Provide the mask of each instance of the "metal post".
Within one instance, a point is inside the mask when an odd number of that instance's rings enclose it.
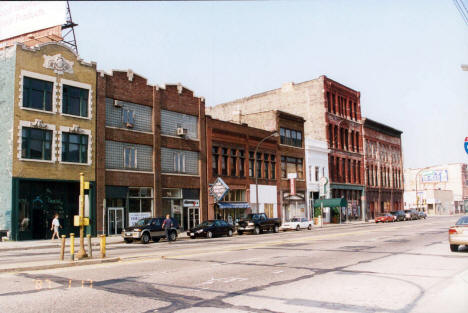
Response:
[[[92,244],[91,235],[89,234],[87,235],[88,241],[88,245],[89,257],[92,258]]]
[[[321,215],[319,216],[320,222],[320,227],[323,228],[323,200],[322,198],[321,205]]]
[[[74,233],[70,233],[70,257],[73,262],[74,259],[74,237],[75,239]]]
[[[100,235],[100,246],[101,258],[105,258],[106,256],[106,236],[104,235]]]
[[[253,213],[259,213],[259,207],[258,188],[258,184],[257,165],[257,154],[259,146],[267,139],[274,136],[275,137],[277,137],[279,135],[277,131],[276,131],[264,138],[258,143],[255,149],[254,156],[254,173],[253,173],[255,177],[256,195],[256,212]]]
[[[84,245],[84,225],[83,221],[84,213],[84,174],[80,172],[80,193],[79,210],[80,230],[80,249],[77,256],[79,260],[80,259],[86,258],[87,256]]]
[[[64,259],[65,245],[66,237],[67,236],[63,235],[61,237],[61,245],[60,260],[63,261]]]

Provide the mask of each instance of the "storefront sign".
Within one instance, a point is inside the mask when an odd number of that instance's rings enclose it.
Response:
[[[199,200],[192,200],[184,199],[183,202],[183,206],[186,207],[199,207]]]
[[[138,220],[145,218],[151,217],[151,213],[149,212],[137,212],[135,213],[129,213],[129,226],[133,226]]]
[[[322,176],[319,181],[320,185],[319,192],[319,196],[321,197],[325,197],[327,193],[327,190],[328,178],[324,176]]]
[[[448,171],[446,170],[430,170],[432,171],[427,171],[422,173],[421,178],[422,176],[422,181],[426,183],[427,182],[447,182],[448,180]]]
[[[214,197],[216,201],[222,200],[227,192],[229,191],[229,188],[227,184],[219,177],[218,177],[213,185],[210,186],[210,194]]]

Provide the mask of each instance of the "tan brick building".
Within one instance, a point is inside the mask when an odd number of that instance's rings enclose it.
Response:
[[[91,220],[95,219],[94,196],[95,166],[96,64],[84,62],[67,46],[55,42],[51,42],[30,48],[21,44],[3,49],[0,64],[2,118],[0,124],[3,149],[1,153],[2,167],[1,184],[0,227],[11,231],[11,237],[16,240],[31,239],[42,239],[50,237],[50,225],[55,213],[60,214],[60,221],[65,232],[74,232],[73,215],[78,214],[79,174],[84,173],[85,179],[91,182],[91,188],[88,200],[91,206],[90,214]]]

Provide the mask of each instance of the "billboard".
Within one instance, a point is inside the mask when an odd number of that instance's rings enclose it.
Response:
[[[426,183],[439,182],[447,182],[448,180],[448,171],[446,170],[430,170],[422,173],[421,178],[422,178],[422,182]]]
[[[49,2],[33,1],[15,1],[13,2],[5,1],[0,3],[0,40],[3,40],[24,34],[56,26],[65,24],[66,20],[66,1]]]

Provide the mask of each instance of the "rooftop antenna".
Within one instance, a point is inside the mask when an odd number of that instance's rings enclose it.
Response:
[[[78,50],[74,28],[76,26],[78,26],[78,24],[74,23],[72,19],[71,10],[70,11],[69,1],[65,1],[67,2],[67,14],[66,21],[64,25],[62,25],[62,31],[64,30],[68,30],[63,37],[61,42],[62,42],[71,47],[76,53],[78,56]]]

